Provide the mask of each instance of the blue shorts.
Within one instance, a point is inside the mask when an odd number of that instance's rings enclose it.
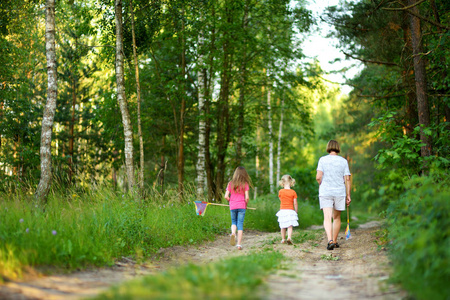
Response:
[[[246,210],[247,209],[232,209],[234,210],[230,210],[231,216],[232,225],[236,225],[237,226],[237,230],[243,230],[243,226]]]

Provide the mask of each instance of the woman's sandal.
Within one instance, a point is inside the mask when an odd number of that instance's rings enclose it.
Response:
[[[287,239],[287,244],[289,245],[293,245],[292,241],[290,240],[292,239]]]
[[[335,244],[335,248],[339,248],[340,246],[337,241]]]
[[[333,241],[334,240],[330,240],[328,243],[327,248],[327,250],[332,250],[334,249],[336,245]]]
[[[286,243],[285,239],[282,239],[280,243],[283,244],[285,244]]]
[[[240,245],[236,245],[236,246],[238,250],[242,250],[242,246]]]

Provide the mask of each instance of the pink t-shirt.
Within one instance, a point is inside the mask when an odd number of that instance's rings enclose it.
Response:
[[[230,207],[230,210],[237,209],[246,209],[245,194],[245,192],[249,190],[249,186],[246,182],[244,189],[239,190],[236,193],[232,187],[232,183],[230,181],[227,187],[227,190],[230,194],[230,199],[229,203]]]

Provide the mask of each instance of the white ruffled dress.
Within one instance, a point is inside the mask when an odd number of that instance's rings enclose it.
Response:
[[[279,225],[281,229],[283,228],[287,228],[291,226],[299,226],[298,219],[298,215],[294,210],[288,209],[280,209],[282,210],[278,211],[276,215],[278,218]]]

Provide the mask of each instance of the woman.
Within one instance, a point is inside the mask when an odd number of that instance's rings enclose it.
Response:
[[[341,225],[341,211],[345,211],[345,204],[350,205],[351,199],[350,195],[351,189],[351,183],[349,167],[346,159],[338,155],[340,152],[340,147],[337,141],[330,140],[327,145],[327,152],[330,154],[320,158],[318,163],[316,179],[319,184],[319,195],[320,207],[324,215],[324,228],[326,232],[328,241],[327,249],[332,250],[339,247],[337,240],[338,235]]]

